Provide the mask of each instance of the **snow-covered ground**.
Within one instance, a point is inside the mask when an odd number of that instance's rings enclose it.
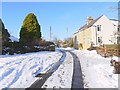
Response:
[[[36,74],[44,72],[51,68],[54,64],[55,63],[61,58],[62,54],[62,53],[58,51],[56,52],[40,52],[30,53],[19,55],[12,55],[14,56],[6,55],[1,55],[0,58],[0,89],[3,88],[26,88],[28,87],[38,79],[38,78],[35,77]]]
[[[56,72],[52,74],[53,75],[49,77],[51,78],[48,78],[48,79],[45,83],[42,88],[71,88],[72,81],[73,69],[73,59],[70,53],[66,52],[66,56],[65,60],[56,71]]]
[[[83,51],[77,50],[72,51],[78,56],[80,61],[83,75],[84,83],[85,83],[84,86],[86,88],[118,88],[118,76],[117,74],[113,74],[113,67],[110,66],[110,62],[111,58],[104,58],[97,54],[96,51],[89,51],[85,50]],[[115,60],[119,58],[115,57],[114,57]]]
[[[64,50],[70,50],[71,51],[76,50],[76,49],[69,47],[65,48],[57,48],[59,51],[59,49]]]
[[[56,52],[40,52],[30,53],[19,55],[1,55],[0,58],[0,89],[3,88],[7,87],[14,88],[26,88],[28,87],[36,81],[39,78],[35,77],[38,73],[43,73],[47,71],[49,69],[58,61],[59,61],[62,55],[62,54],[57,48]],[[110,66],[110,62],[111,58],[104,58],[97,54],[96,51],[89,51],[85,50],[81,51],[82,50],[77,50],[69,48],[63,48],[60,50],[69,50],[75,53],[78,57],[80,61],[81,65],[82,73],[83,73],[84,85],[85,88],[118,88],[118,76],[117,74],[113,74],[113,67]],[[64,61],[63,62],[59,67],[47,80],[42,87],[45,88],[67,88],[71,88],[72,82],[73,70],[73,59],[72,55],[68,52],[66,52],[66,56]],[[118,60],[117,56],[113,58],[116,60]]]

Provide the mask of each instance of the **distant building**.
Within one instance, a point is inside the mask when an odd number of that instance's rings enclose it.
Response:
[[[10,35],[9,40],[10,38],[10,42],[19,42],[19,39],[15,37]]]
[[[89,17],[88,18],[86,24],[84,25],[73,34],[73,36],[74,48],[81,49],[86,49],[90,48],[91,45],[96,46],[98,46],[104,44],[119,44],[120,42],[118,39],[120,39],[119,35],[118,35],[120,31],[120,27],[118,26],[120,26],[118,22],[118,20],[114,20],[110,19],[112,20],[108,19],[105,15],[103,15],[94,20],[91,16]]]

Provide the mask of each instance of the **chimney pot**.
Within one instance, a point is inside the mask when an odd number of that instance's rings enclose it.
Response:
[[[88,24],[93,20],[92,16],[89,16],[87,19],[87,24]]]

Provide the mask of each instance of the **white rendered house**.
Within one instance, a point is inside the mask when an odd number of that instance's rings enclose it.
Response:
[[[104,15],[101,16],[96,19],[94,19],[90,16],[89,18],[88,16],[87,23],[80,28],[77,32],[73,34],[73,40],[74,44],[78,44],[73,46],[76,46],[74,47],[79,46],[80,43],[83,47],[83,49],[86,49],[90,47],[91,46],[91,42],[94,46],[98,46],[102,44],[117,44],[120,42],[118,41],[119,35],[118,35],[114,33],[120,31],[119,29],[118,20],[112,20],[108,19],[108,17]]]

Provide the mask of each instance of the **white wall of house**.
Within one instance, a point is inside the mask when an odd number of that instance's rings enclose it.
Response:
[[[80,34],[79,31],[80,33],[79,29],[76,33],[75,32],[73,36],[75,37],[76,36],[77,37],[75,42],[74,43],[75,47],[78,47],[78,44],[81,43],[80,40],[81,36],[83,40],[84,39],[85,42],[90,41],[88,42],[92,42],[95,46],[99,46],[101,44],[117,44],[118,42],[117,37],[114,36],[114,33],[117,32],[118,28],[118,24],[120,24],[120,23],[117,23],[119,22],[114,20],[112,21],[109,19],[104,15],[102,16],[90,27],[88,27],[92,29],[90,29],[92,32],[92,36],[91,40],[88,38],[89,37],[84,35],[84,30],[83,32],[83,36],[78,35]],[[101,25],[101,30],[100,31],[97,31],[97,28],[98,25]],[[98,43],[98,37],[102,38],[102,43]],[[96,30],[97,32],[97,33],[96,35]],[[120,42],[119,43],[120,45]]]
[[[119,24],[117,20],[111,20],[110,20],[112,24],[113,22],[113,26],[114,24],[117,31],[118,26],[120,23]]]
[[[120,38],[119,40],[120,35],[117,34],[120,33],[120,26],[119,28],[120,24],[120,21],[114,20],[110,20],[114,25],[114,26],[116,30],[115,29],[114,34],[117,33],[115,34],[117,35],[113,35],[113,42],[117,43],[115,44],[120,44]]]
[[[96,21],[92,27],[93,31],[92,29],[93,33],[93,42],[96,46],[96,33],[97,27],[95,26],[100,25],[101,25],[101,31],[97,31],[97,46],[98,44],[98,37],[102,37],[102,44],[112,44],[114,43],[110,41],[112,36],[113,36],[113,32],[116,30],[113,24],[112,25],[112,21],[111,23],[110,21],[107,17],[103,15],[97,22]]]
[[[96,44],[96,27],[94,26],[91,27],[92,31],[92,38],[91,43],[92,41],[95,46]]]

